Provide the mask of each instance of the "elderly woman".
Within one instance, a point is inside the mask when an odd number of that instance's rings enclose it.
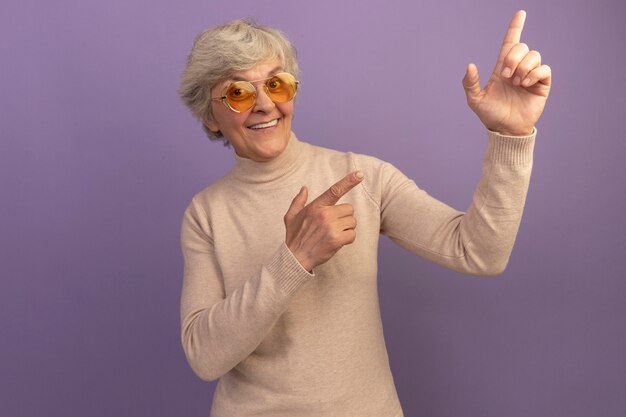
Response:
[[[513,245],[522,214],[531,168],[536,123],[542,111],[550,88],[551,70],[541,63],[540,55],[519,41],[526,13],[519,11],[511,21],[493,74],[483,90],[480,86],[476,67],[470,64],[463,82],[469,105],[487,128],[488,142],[482,175],[467,213],[460,212],[432,198],[390,164],[368,156],[325,149],[300,141],[291,130],[295,97],[298,91],[298,66],[292,46],[280,31],[245,20],[235,21],[203,32],[197,37],[183,74],[180,94],[211,138],[218,138],[233,146],[235,162],[229,173],[194,196],[184,215],[181,237],[184,260],[184,278],[181,303],[182,342],[189,364],[202,380],[219,380],[212,405],[212,416],[383,416],[396,417],[402,415],[387,357],[377,297],[377,249],[380,232],[411,252],[454,270],[472,274],[494,275],[503,271]]]

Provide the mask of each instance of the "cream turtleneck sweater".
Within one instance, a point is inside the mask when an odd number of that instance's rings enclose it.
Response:
[[[520,222],[530,176],[535,133],[528,137],[506,137],[490,132],[481,178],[467,213],[460,212],[432,198],[391,165],[369,156],[334,151],[302,143],[293,134],[284,152],[272,161],[261,163],[237,157],[236,164],[228,174],[196,195],[184,215],[181,238],[184,261],[184,277],[181,301],[182,345],[192,369],[204,380],[220,379],[212,403],[211,417],[238,416],[322,416],[397,417],[402,415],[388,361],[379,309],[377,289],[377,246],[380,232],[408,250],[444,266],[470,274],[497,274],[505,268]],[[354,169],[363,171],[365,179],[339,201],[353,204],[358,225],[356,242],[341,249],[330,261],[315,268],[312,275],[303,269],[286,246],[283,216],[302,185],[307,185],[312,199]]]

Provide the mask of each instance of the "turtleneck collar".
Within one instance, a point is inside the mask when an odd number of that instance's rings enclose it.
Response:
[[[251,159],[241,157],[234,153],[236,161],[234,166],[227,176],[242,182],[255,184],[270,183],[288,175],[294,171],[299,166],[298,162],[305,146],[305,144],[299,141],[292,131],[290,138],[283,152],[275,158],[269,161],[263,162],[258,162]]]

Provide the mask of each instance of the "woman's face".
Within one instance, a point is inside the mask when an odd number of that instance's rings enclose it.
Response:
[[[257,98],[253,107],[245,112],[237,113],[229,109],[219,100],[212,101],[213,120],[204,122],[212,132],[220,131],[232,144],[237,155],[257,161],[269,161],[282,153],[286,146],[290,137],[293,112],[293,100],[285,103],[274,103],[268,96],[261,81],[254,84],[257,90]],[[261,63],[249,70],[238,72],[233,75],[233,79],[228,80],[213,87],[211,91],[211,97],[218,97],[231,82],[239,80],[261,80],[283,71],[281,62],[277,59]]]

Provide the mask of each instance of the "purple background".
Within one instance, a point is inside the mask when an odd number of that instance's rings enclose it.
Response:
[[[497,279],[467,277],[432,265],[383,240],[380,253],[380,292],[388,349],[399,394],[406,416],[551,417],[626,416],[626,273],[624,157],[626,150],[625,3],[620,0],[447,1],[244,1],[230,2],[143,0],[86,1],[82,0],[33,1],[3,0],[0,10],[0,322],[0,416],[207,416],[214,386],[198,380],[186,364],[180,344],[178,314],[182,264],[178,238],[182,213],[193,194],[226,172],[232,163],[231,150],[206,140],[200,127],[176,97],[178,78],[195,34],[206,27],[248,15],[285,30],[297,45],[303,73],[294,129],[300,138],[316,144],[373,155],[395,164],[433,195],[458,208],[466,209],[478,177],[487,135],[466,105],[460,81],[468,61],[477,62],[483,83],[493,66],[506,25],[517,8],[529,11],[523,41],[540,51],[555,75],[553,92],[539,126],[534,172],[521,230],[507,271]]]

